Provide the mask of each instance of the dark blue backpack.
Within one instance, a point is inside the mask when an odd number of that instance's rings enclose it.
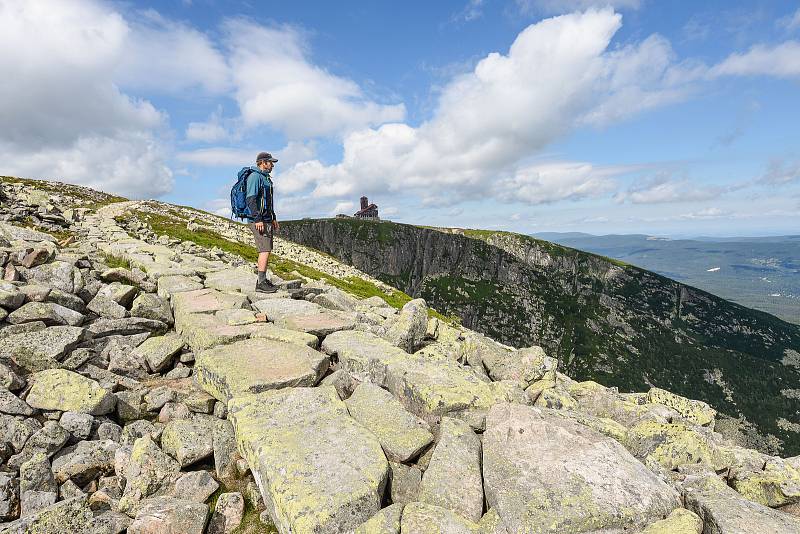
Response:
[[[251,214],[246,202],[247,192],[247,180],[250,174],[255,171],[248,167],[243,167],[238,173],[236,182],[231,190],[231,208],[233,216],[242,219],[253,218],[255,214]]]

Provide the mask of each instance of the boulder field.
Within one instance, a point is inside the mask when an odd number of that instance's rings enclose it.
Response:
[[[380,297],[357,298],[327,283],[299,275],[289,281],[272,276],[280,290],[273,294],[253,293],[256,276],[251,267],[225,253],[153,234],[115,219],[138,204],[122,202],[60,216],[76,238],[60,245],[48,234],[0,221],[0,481],[0,533],[188,533],[276,532],[297,534],[536,533],[687,533],[702,534],[800,533],[800,458],[779,458],[739,446],[714,431],[716,412],[707,405],[655,387],[644,393],[626,393],[591,382],[577,382],[558,371],[558,362],[539,347],[513,349],[475,332],[431,316],[424,300],[415,298],[396,310]],[[22,188],[12,189],[0,215],[11,221],[35,200],[37,213],[60,210],[49,195],[29,199]]]

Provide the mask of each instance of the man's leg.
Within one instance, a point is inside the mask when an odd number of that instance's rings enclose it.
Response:
[[[258,274],[258,281],[259,283],[266,280],[266,273],[270,252],[260,252],[258,258],[257,266]]]

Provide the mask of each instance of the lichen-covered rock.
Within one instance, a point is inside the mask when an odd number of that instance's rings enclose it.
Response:
[[[316,351],[305,345],[299,345],[265,339],[249,339],[226,345],[213,348],[197,354],[194,369],[194,378],[207,392],[219,400],[225,402],[238,395],[288,387],[312,386],[316,384],[328,368],[329,362],[327,355]]]
[[[202,290],[204,286],[198,278],[181,275],[166,275],[158,277],[157,284],[157,295],[163,299],[169,299],[174,294],[181,292]]]
[[[91,300],[86,308],[101,317],[117,319],[124,318],[127,314],[127,310],[121,305],[108,298],[101,295],[97,295]]]
[[[255,339],[267,339],[308,346],[315,349],[319,347],[319,338],[313,334],[279,327],[271,323],[259,323],[258,328],[254,328],[250,334],[250,338]]]
[[[146,361],[151,372],[155,373],[159,373],[169,366],[174,356],[182,349],[184,344],[183,339],[177,334],[172,333],[162,336],[150,337],[140,345],[134,349],[133,353],[136,358]]]
[[[59,420],[59,424],[72,435],[74,439],[84,440],[89,438],[95,420],[93,416],[85,413],[69,412],[64,412]]]
[[[87,337],[85,329],[80,327],[64,326],[57,326],[48,328],[22,332],[4,337],[0,337],[0,360],[9,359],[29,373],[59,367],[61,359]]]
[[[395,396],[407,410],[433,425],[437,424],[442,416],[449,416],[468,421],[475,429],[483,429],[486,411],[494,404],[506,402],[527,402],[524,392],[516,383],[506,381],[498,382],[484,382],[468,368],[450,360],[442,360],[408,354],[372,333],[356,332],[336,332],[326,337],[322,345],[323,351],[338,357],[339,366],[361,380],[372,382],[385,388]]]
[[[165,323],[169,325],[173,324],[174,318],[170,307],[168,301],[152,293],[142,293],[133,301],[130,311],[130,315],[134,317],[140,317],[157,320]]]
[[[493,508],[486,512],[478,523],[481,534],[510,534],[496,510]]]
[[[648,525],[640,534],[702,534],[703,530],[703,521],[694,513],[684,508],[676,508],[667,518]]]
[[[422,471],[418,466],[414,465],[411,466],[394,462],[390,462],[390,492],[391,502],[395,503],[404,504],[419,500],[419,491],[422,478]]]
[[[33,408],[25,402],[9,391],[5,389],[0,389],[0,412],[11,415],[31,416],[34,412]]]
[[[341,290],[335,288],[331,288],[316,296],[312,301],[313,302],[325,308],[341,311],[353,311],[359,303],[357,299]]]
[[[727,467],[731,462],[731,458],[711,440],[702,434],[691,429],[681,422],[669,424],[652,421],[644,421],[629,429],[624,445],[638,458],[643,461],[649,459],[656,462],[665,468],[671,470],[685,464],[703,464],[715,470]]]
[[[211,495],[219,489],[219,483],[212,477],[208,471],[191,471],[184,474],[176,481],[171,496],[200,503],[206,502]]]
[[[158,533],[181,534],[203,534],[209,511],[207,505],[177,498],[164,496],[147,499],[141,503],[135,518],[128,528],[128,534],[153,534]]]
[[[11,457],[7,462],[8,466],[12,468],[18,468],[39,452],[50,458],[63,447],[69,439],[69,433],[65,430],[55,421],[46,421],[43,426],[29,437],[21,451],[17,454]]]
[[[18,480],[8,473],[0,472],[0,522],[15,520],[19,515],[20,508],[19,495],[19,487]]]
[[[136,317],[128,317],[123,319],[99,318],[88,325],[87,330],[96,338],[117,335],[127,336],[145,333],[156,335],[160,335],[165,333],[167,329],[167,325],[160,321]]]
[[[280,531],[327,533],[336,533],[354,529],[370,518],[379,510],[388,475],[388,465],[378,440],[349,416],[345,405],[330,386],[314,388],[293,388],[237,397],[229,401],[229,417],[234,425],[240,450],[244,455],[259,486],[270,516]]]
[[[504,404],[493,407],[487,418],[487,429],[483,436],[483,468],[486,498],[489,508],[495,508],[510,532],[538,531],[543,533],[582,532],[606,529],[641,528],[669,514],[679,503],[676,492],[659,479],[625,450],[619,443],[575,422],[550,414],[547,410],[512,404]]]
[[[173,294],[171,303],[173,310],[176,330],[181,333],[184,327],[191,321],[192,314],[210,313],[225,309],[244,308],[247,302],[247,298],[244,294],[225,293],[212,289],[201,289],[181,292]]]
[[[84,281],[81,272],[71,263],[63,261],[56,261],[42,265],[29,269],[26,274],[26,278],[29,282],[34,281],[40,284],[69,293],[74,294],[78,293],[84,286]]]
[[[547,356],[542,348],[537,346],[513,351],[485,351],[482,355],[482,361],[492,380],[514,380],[522,383],[524,388],[536,381],[545,378],[552,378],[557,365],[557,359]]]
[[[177,419],[167,423],[161,437],[161,445],[163,450],[177,460],[182,468],[213,455],[213,427],[201,420],[191,420]]]
[[[718,477],[713,476],[689,479],[683,484],[683,494],[686,508],[698,515],[703,520],[704,534],[726,534],[775,533],[800,533],[800,519],[791,516],[745,499]]]
[[[675,410],[683,417],[693,423],[703,426],[707,426],[713,429],[716,415],[717,412],[706,403],[701,401],[689,399],[659,388],[654,387],[649,390],[647,397],[650,403],[656,403],[666,406]]]
[[[214,512],[211,519],[207,530],[207,534],[229,534],[235,530],[242,522],[244,511],[244,499],[240,492],[230,492],[228,493],[222,493],[218,498]]]
[[[60,501],[36,511],[32,514],[10,523],[0,524],[0,534],[18,534],[22,533],[41,534],[62,534],[66,532],[80,533],[85,531],[86,526],[91,522],[93,515],[87,504],[86,495]]]
[[[53,459],[52,468],[57,483],[61,484],[68,480],[72,480],[80,486],[84,486],[96,478],[110,474],[114,471],[115,454],[120,444],[110,440],[97,440],[93,441],[82,441],[78,443],[73,451]]]
[[[403,508],[403,504],[393,504],[381,510],[370,519],[364,523],[355,530],[355,534],[400,534],[401,522],[401,516]]]
[[[130,452],[130,457],[119,463],[122,448],[118,449],[115,459],[115,472],[124,477],[126,482],[123,496],[119,504],[121,511],[127,512],[131,510],[144,498],[165,493],[169,487],[178,477],[180,466],[174,459],[165,453],[146,435],[136,440]],[[121,468],[123,472],[118,471],[117,466]]]
[[[430,462],[422,477],[418,499],[423,502],[447,509],[473,522],[480,520],[483,510],[484,496],[481,469],[481,443],[469,425],[462,421],[446,417],[441,422],[439,439]]]
[[[428,316],[428,309],[425,300],[420,298],[409,301],[405,304],[397,317],[386,332],[384,336],[391,344],[400,348],[409,353],[413,352],[421,345],[426,333]]]
[[[322,385],[330,385],[334,387],[342,400],[348,399],[352,394],[358,383],[350,373],[342,369],[338,369],[324,378],[320,383]]]
[[[763,469],[733,469],[730,478],[730,485],[747,499],[772,508],[794,503],[800,502],[800,458],[796,457],[788,459],[771,458],[765,463]]]
[[[406,534],[479,534],[480,530],[479,526],[475,523],[467,520],[449,510],[425,503],[414,502],[405,505],[402,513],[401,524],[401,533]]]
[[[0,413],[0,436],[3,436],[3,441],[9,444],[14,452],[20,452],[29,438],[43,426],[36,419],[17,416],[4,415]]]
[[[425,447],[433,441],[433,436],[425,422],[405,410],[398,400],[393,397],[391,393],[371,383],[362,383],[345,402],[351,416],[374,434],[380,442],[389,461],[404,462],[414,457]]]
[[[115,397],[107,390],[103,388],[96,382],[71,371],[60,369],[49,369],[33,374],[30,380],[32,384],[26,400],[30,406],[38,409],[68,411],[98,415],[106,414],[114,410],[115,404]]]

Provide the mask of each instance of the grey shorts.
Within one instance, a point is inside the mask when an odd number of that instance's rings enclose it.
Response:
[[[264,225],[264,233],[262,234],[257,230],[254,223],[248,223],[249,226],[254,237],[256,247],[259,253],[264,252],[271,252],[273,248],[273,229],[271,223],[265,220]]]

